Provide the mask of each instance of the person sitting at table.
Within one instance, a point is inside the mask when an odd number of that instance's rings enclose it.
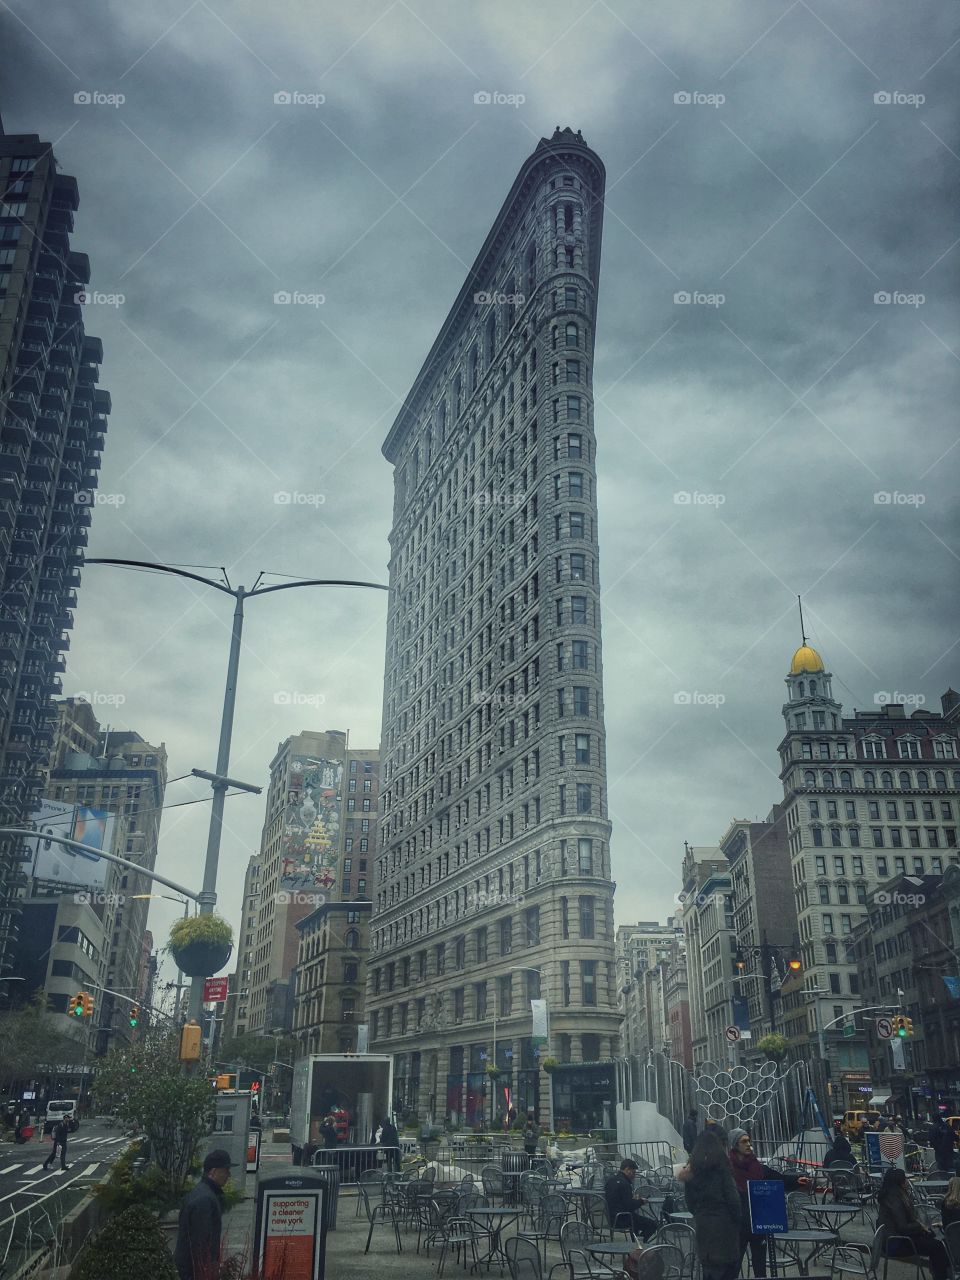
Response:
[[[835,1166],[846,1166],[852,1169],[856,1164],[849,1141],[842,1135],[838,1135],[834,1138],[832,1146],[823,1159],[823,1165],[825,1169]]]
[[[785,1183],[787,1192],[794,1190],[799,1186],[809,1185],[809,1180],[799,1175],[780,1173],[761,1163],[754,1153],[750,1136],[745,1129],[739,1128],[731,1131],[729,1140],[730,1150],[729,1157],[731,1168],[741,1201],[740,1247],[741,1258],[749,1244],[754,1277],[767,1277],[767,1239],[766,1235],[750,1233],[750,1220],[748,1182],[756,1180],[777,1180]]]
[[[885,1253],[889,1257],[920,1255],[929,1259],[933,1280],[946,1280],[950,1270],[950,1262],[945,1246],[926,1225],[919,1220],[904,1170],[896,1167],[885,1170],[878,1196],[878,1225],[886,1230]]]
[[[724,1146],[715,1133],[706,1131],[697,1136],[683,1180],[687,1208],[693,1214],[697,1252],[704,1280],[736,1280],[742,1252],[740,1241],[741,1203]]]
[[[941,1219],[944,1229],[956,1222],[960,1221],[960,1177],[954,1176],[948,1184],[947,1191],[941,1206]]]
[[[606,1180],[604,1194],[611,1227],[620,1229],[627,1225],[634,1235],[640,1234],[645,1242],[659,1229],[656,1220],[640,1212],[640,1207],[647,1202],[634,1194],[632,1185],[638,1169],[637,1162],[628,1158],[621,1160],[620,1171]]]

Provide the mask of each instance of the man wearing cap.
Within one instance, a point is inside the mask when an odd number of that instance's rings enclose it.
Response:
[[[230,1176],[231,1160],[228,1151],[217,1149],[208,1153],[203,1162],[203,1176],[186,1197],[179,1216],[179,1228],[174,1260],[181,1280],[218,1280],[220,1265],[221,1228],[223,1208],[223,1188]]]

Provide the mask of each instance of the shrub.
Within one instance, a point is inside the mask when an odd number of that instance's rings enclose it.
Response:
[[[171,928],[169,936],[169,946],[173,949],[179,949],[195,943],[202,943],[223,946],[231,944],[233,940],[233,931],[231,925],[221,917],[211,913],[178,919]]]
[[[134,1205],[106,1223],[102,1230],[84,1245],[70,1271],[70,1280],[178,1280],[177,1272],[163,1236],[153,1216],[144,1207]]]

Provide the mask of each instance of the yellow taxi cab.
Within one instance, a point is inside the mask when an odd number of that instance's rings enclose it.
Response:
[[[944,1119],[946,1124],[953,1129],[955,1133],[960,1133],[960,1116],[945,1116]]]
[[[880,1118],[881,1112],[874,1110],[863,1109],[859,1110],[849,1110],[844,1113],[841,1129],[845,1137],[849,1140],[859,1140],[864,1121],[869,1128]]]

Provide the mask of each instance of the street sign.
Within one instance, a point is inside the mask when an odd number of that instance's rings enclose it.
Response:
[[[203,1003],[220,1002],[226,1000],[228,993],[229,977],[209,977],[204,980],[203,997]]]
[[[890,1040],[893,1036],[893,1023],[891,1017],[881,1017],[876,1020],[876,1031],[878,1038]]]
[[[739,1028],[735,1026],[726,1026],[724,1034],[726,1039],[729,1043],[734,1044],[738,1042],[741,1038],[741,1032]]]
[[[899,1037],[894,1037],[890,1042],[893,1069],[902,1073],[905,1069],[904,1043]]]
[[[846,1023],[843,1028],[843,1036],[849,1038],[853,1037],[856,1033],[856,1026],[854,1022]]]

